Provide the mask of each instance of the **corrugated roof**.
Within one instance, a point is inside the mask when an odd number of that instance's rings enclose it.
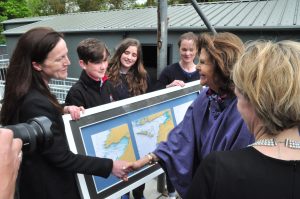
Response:
[[[41,16],[33,17],[19,18],[11,19],[1,22],[3,24],[18,23],[34,22],[37,22],[43,20],[47,20],[57,16],[59,15],[54,15],[52,16]]]
[[[197,3],[216,30],[257,29],[263,30],[270,29],[300,29],[300,0],[245,0],[241,1],[230,1],[206,3]],[[39,26],[49,26],[60,32],[105,31],[142,31],[149,30],[156,31],[157,27],[157,7],[147,7],[149,8],[121,10],[101,11],[58,15],[34,19],[38,22],[16,28],[4,31],[3,34],[18,34],[23,33],[31,28]],[[179,5],[168,6],[169,31],[176,30],[202,30],[207,29],[204,23],[191,4],[183,4]],[[32,18],[6,20],[4,23],[16,23],[25,20],[31,21]]]

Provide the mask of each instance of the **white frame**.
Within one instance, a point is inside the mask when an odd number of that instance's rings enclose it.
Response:
[[[118,117],[124,114],[129,114],[136,111],[140,109],[145,109],[145,107],[150,107],[155,106],[174,99],[200,92],[201,88],[199,80],[185,84],[185,87],[172,87],[126,99],[95,107],[85,110],[85,113],[81,115],[81,119],[77,121],[72,121],[69,114],[63,116],[65,127],[67,137],[70,149],[73,153],[78,154],[79,148],[75,141],[77,132],[72,132],[72,124],[73,126],[73,130],[78,128],[82,127],[82,120],[92,117],[95,119],[94,117],[108,113],[112,110],[116,110],[119,108],[123,108],[119,110],[125,110],[125,112],[121,113]],[[151,172],[136,181],[131,183],[124,188],[116,190],[111,194],[104,197],[106,198],[118,198],[120,197],[129,191],[149,181],[164,172],[159,165],[154,165],[152,169],[150,166]],[[84,199],[92,198],[91,194],[89,190],[91,186],[86,180],[86,176],[82,174],[77,174],[77,179],[81,194]],[[101,119],[96,122],[108,120],[113,118],[109,117],[105,119],[106,120]],[[88,125],[93,125],[93,123],[88,123]],[[95,198],[104,198],[102,196]],[[146,170],[150,168],[146,168]]]

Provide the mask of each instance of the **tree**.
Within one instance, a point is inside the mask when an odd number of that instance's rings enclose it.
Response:
[[[40,15],[50,15],[61,14],[65,14],[66,12],[65,13],[66,0],[41,0],[41,6],[39,7],[40,9]]]
[[[19,18],[30,16],[30,11],[27,6],[27,4],[25,0],[1,0],[0,3],[0,22],[1,22],[8,19]],[[5,43],[5,39],[3,35],[1,33],[0,38],[0,44],[1,44]],[[3,26],[4,25],[0,24],[0,32],[3,32]]]
[[[0,3],[1,16],[6,16],[8,20],[9,19],[25,17],[30,15],[30,12],[28,8],[27,9],[27,4],[25,0],[2,0]]]
[[[49,2],[50,8],[50,9],[53,13],[54,14],[64,14],[65,12],[65,10],[66,0],[46,0]]]
[[[157,6],[157,0],[147,0],[145,4],[145,6]]]
[[[107,9],[108,4],[108,0],[75,0],[77,5],[79,6],[79,10],[82,12],[95,11],[100,10]]]
[[[171,5],[176,4],[180,4],[191,3],[191,1],[189,0],[168,0],[168,4]]]
[[[41,0],[27,0],[27,4],[29,9],[30,9],[31,14],[29,15],[34,16],[41,16],[43,12],[43,1]]]
[[[132,8],[136,6],[137,6],[136,1],[137,0],[109,0],[109,4],[110,4],[109,8],[112,9],[121,9]]]

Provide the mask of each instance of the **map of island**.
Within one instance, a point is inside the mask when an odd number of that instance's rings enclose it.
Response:
[[[168,134],[170,130],[174,128],[174,124],[172,114],[170,109],[165,109],[163,111],[137,119],[137,120],[132,121],[133,131],[134,132],[137,145],[138,153],[139,151],[139,156],[142,157],[151,152],[155,149],[158,143],[167,139]]]
[[[109,158],[114,160],[118,160],[135,161],[136,159],[132,143],[132,138],[131,140],[129,129],[127,124],[123,124],[123,125],[118,126],[95,134],[91,136],[92,141],[96,156],[98,157]]]

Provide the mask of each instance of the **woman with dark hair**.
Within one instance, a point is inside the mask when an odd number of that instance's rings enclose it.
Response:
[[[153,153],[151,153],[134,163],[134,169],[140,168],[146,164],[158,162],[168,175],[175,188],[182,198],[186,198],[187,191],[190,186],[196,170],[204,157],[213,151],[229,150],[242,148],[253,142],[253,138],[243,120],[236,107],[237,100],[234,94],[234,86],[230,76],[232,68],[244,50],[244,46],[241,40],[234,34],[225,32],[214,35],[208,33],[204,33],[199,36],[199,51],[200,53],[199,62],[197,66],[200,73],[200,85],[206,86],[188,109],[182,122],[171,131],[166,142],[161,142]]]
[[[135,96],[137,96],[145,93],[151,91],[151,86],[150,79],[145,68],[143,64],[142,50],[140,42],[136,39],[132,38],[126,38],[120,43],[115,52],[109,64],[108,73],[108,78],[113,85],[117,94],[117,98],[120,100]],[[145,188],[144,184],[139,187],[133,190],[133,195],[135,199],[139,199],[144,198],[143,192]],[[129,198],[129,193],[121,197],[125,199]]]
[[[19,190],[20,198],[24,199],[28,198],[32,199],[71,198],[80,198],[74,174],[79,173],[108,177],[111,173],[118,177],[126,180],[130,165],[127,162],[95,157],[90,157],[72,153],[69,149],[65,132],[64,124],[62,118],[62,114],[68,112],[81,109],[78,107],[72,106],[63,108],[58,102],[55,96],[51,94],[48,84],[52,78],[63,79],[67,78],[67,70],[70,63],[68,56],[68,49],[62,35],[50,28],[40,27],[29,30],[21,36],[18,42],[11,58],[7,73],[3,107],[1,111],[1,121],[2,125],[11,125],[27,121],[28,119],[40,116],[47,116],[52,122],[51,130],[53,134],[53,142],[48,146],[40,146],[36,151],[29,153],[24,153],[23,160],[20,169]],[[81,117],[77,110],[77,118]]]

